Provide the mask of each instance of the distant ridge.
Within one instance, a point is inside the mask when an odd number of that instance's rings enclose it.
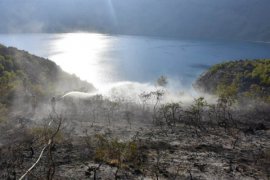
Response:
[[[0,14],[1,20],[0,33],[32,33],[39,32],[50,33],[73,32],[81,31],[114,34],[154,36],[184,39],[208,39],[264,41],[270,41],[270,13],[269,9],[270,5],[270,0],[171,0],[75,0],[49,0],[43,1],[29,0],[25,1],[19,0],[8,0],[4,1],[0,1]]]

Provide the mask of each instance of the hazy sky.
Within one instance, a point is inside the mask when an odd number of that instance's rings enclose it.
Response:
[[[0,16],[1,20],[0,27],[0,32],[4,33],[37,32],[62,32],[85,31],[92,31],[104,33],[123,34],[152,35],[157,36],[165,36],[181,38],[210,39],[232,39],[259,40],[270,41],[270,0],[42,0],[0,0]]]

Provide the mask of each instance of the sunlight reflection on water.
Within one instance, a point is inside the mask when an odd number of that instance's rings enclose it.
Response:
[[[62,67],[66,71],[70,73],[74,73],[82,79],[91,82],[96,86],[99,87],[107,83],[114,81],[112,73],[113,74],[114,72],[112,63],[104,63],[104,58],[103,60],[102,55],[111,45],[111,41],[103,35],[91,33],[69,33],[60,35],[58,39],[51,41],[50,48],[51,54],[48,58],[52,60]],[[56,52],[58,53],[51,53]]]

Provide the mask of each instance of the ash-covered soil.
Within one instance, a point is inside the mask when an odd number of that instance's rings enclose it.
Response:
[[[212,126],[196,132],[194,127],[183,123],[179,123],[172,127],[165,125],[154,126],[138,124],[133,124],[131,127],[123,122],[105,127],[98,123],[93,123],[81,122],[73,125],[82,129],[75,129],[74,132],[79,131],[84,133],[78,134],[69,134],[69,136],[63,132],[62,138],[56,140],[51,150],[53,158],[54,170],[53,179],[166,179],[269,179],[270,175],[270,131],[265,128],[257,128],[250,130],[250,126],[243,129],[232,128],[228,129]],[[10,137],[10,143],[1,147],[1,179],[15,179],[19,177],[36,161],[43,146],[41,141],[32,137],[28,130],[23,127],[18,127],[16,132],[6,132],[18,138]],[[112,155],[105,158],[97,158],[97,152],[101,146],[98,138],[102,138],[107,143],[115,141],[115,148],[119,148],[120,151],[127,151],[127,149],[118,147],[120,143],[133,142],[136,146],[134,155],[135,159],[124,157],[124,152],[110,152],[113,153],[119,153],[119,159]],[[36,167],[27,176],[28,179],[46,179],[50,165],[48,158],[48,150],[47,150]],[[16,136],[19,132],[21,139]],[[104,148],[114,148],[104,146]]]

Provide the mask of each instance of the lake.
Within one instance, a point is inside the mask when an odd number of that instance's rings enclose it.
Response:
[[[51,60],[55,62],[64,70],[70,73],[74,73],[82,79],[93,83],[96,87],[101,88],[109,84],[125,82],[148,83],[153,84],[160,75],[164,75],[168,77],[170,87],[179,89],[190,88],[195,79],[210,66],[214,64],[229,60],[264,58],[270,58],[270,43],[254,42],[222,41],[213,41],[179,40],[149,37],[96,34],[97,33],[66,33],[62,34],[0,34],[0,43],[9,46],[13,46],[27,51],[31,53]]]

